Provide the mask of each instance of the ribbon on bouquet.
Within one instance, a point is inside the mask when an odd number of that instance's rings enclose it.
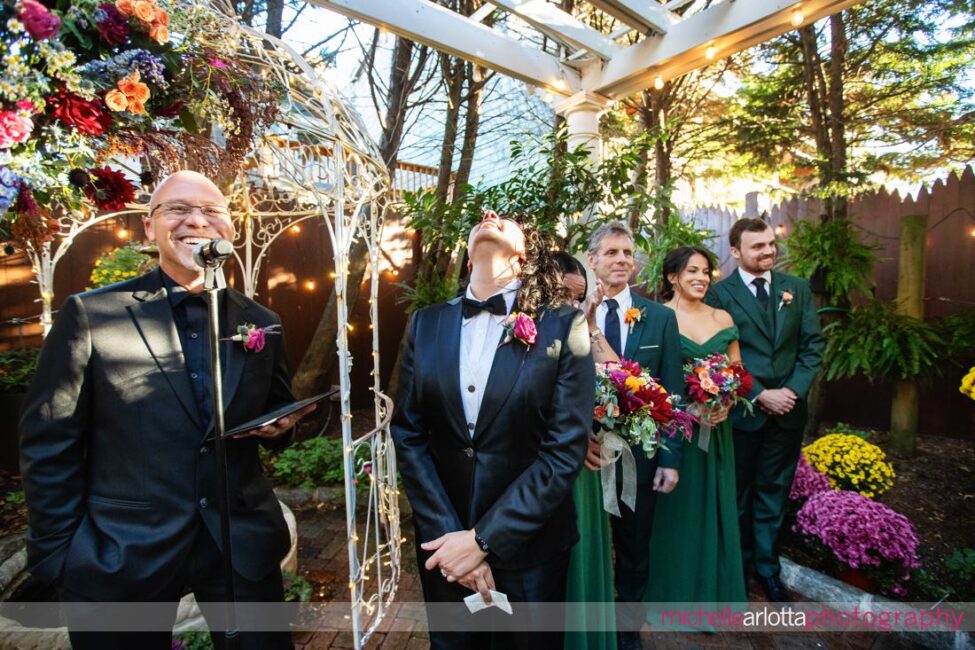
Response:
[[[601,441],[600,459],[602,466],[600,472],[602,488],[604,509],[615,516],[621,517],[617,499],[616,478],[616,461],[622,458],[622,490],[620,498],[630,509],[635,511],[636,495],[636,463],[629,445],[617,434],[611,431],[604,431]]]
[[[698,447],[707,454],[709,451],[711,432],[713,427],[712,422],[716,413],[721,411],[721,407],[708,407],[700,402],[695,402],[688,407],[687,412],[696,419],[699,426]]]

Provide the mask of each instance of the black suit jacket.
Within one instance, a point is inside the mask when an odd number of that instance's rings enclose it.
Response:
[[[201,521],[220,546],[215,453],[206,439],[212,424],[201,420],[193,396],[176,327],[159,270],[128,281],[69,297],[62,307],[40,355],[36,376],[25,400],[20,426],[21,467],[29,519],[27,544],[29,569],[37,576],[61,583],[72,591],[97,600],[128,600],[147,595],[154,586],[170,580],[190,552]],[[278,564],[290,545],[287,527],[269,481],[261,471],[255,437],[227,442],[234,567],[244,578],[259,580]],[[262,352],[246,352],[240,342],[222,342],[225,422],[228,429],[293,400],[281,335],[268,336]],[[280,323],[275,314],[229,288],[223,301],[224,337],[244,322],[264,326]],[[282,447],[291,441],[286,436],[273,442]]]
[[[474,528],[490,547],[492,565],[507,568],[521,568],[540,564],[578,541],[571,485],[583,465],[594,405],[595,375],[586,322],[581,312],[566,307],[545,311],[536,320],[539,336],[530,350],[516,339],[497,349],[473,437],[468,430],[463,412],[459,372],[461,305],[460,298],[420,310],[411,319],[403,351],[399,393],[391,430],[396,445],[398,461],[421,542],[433,540],[448,532]]]

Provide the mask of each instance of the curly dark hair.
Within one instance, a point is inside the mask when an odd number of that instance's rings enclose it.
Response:
[[[526,245],[526,258],[522,265],[520,277],[522,283],[513,310],[536,316],[545,308],[555,308],[568,303],[568,290],[563,286],[561,269],[553,253],[555,241],[551,235],[543,233],[535,227],[533,218],[529,215],[505,215],[504,217],[517,223],[524,233]]]
[[[679,274],[688,266],[690,258],[695,255],[702,255],[707,260],[709,267],[709,274],[718,268],[713,253],[705,248],[694,246],[684,246],[672,250],[667,253],[662,265],[662,287],[660,293],[663,300],[670,300],[675,296],[674,285],[670,281],[668,276],[672,274]]]

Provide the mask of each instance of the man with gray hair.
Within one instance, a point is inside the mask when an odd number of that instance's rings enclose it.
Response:
[[[635,361],[672,394],[682,394],[684,386],[680,343],[676,316],[672,310],[631,292],[628,282],[634,271],[634,247],[632,232],[622,222],[610,222],[598,228],[590,238],[588,261],[597,279],[595,292],[586,303],[593,346],[609,346],[620,358]],[[682,457],[682,440],[672,441],[650,460],[638,445],[631,448],[637,465],[637,494],[635,511],[622,504],[619,517],[611,517],[616,563],[615,582],[619,601],[632,604],[621,608],[618,638],[621,650],[640,647],[638,631],[644,620],[642,602],[649,577],[649,549],[656,493],[669,493],[677,486]],[[599,446],[592,443],[586,463],[591,467],[599,464]],[[617,490],[622,488],[622,467],[617,467]]]

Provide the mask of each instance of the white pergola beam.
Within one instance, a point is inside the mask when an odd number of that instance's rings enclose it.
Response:
[[[667,34],[645,39],[619,52],[606,64],[593,82],[587,83],[587,90],[615,99],[624,97],[652,86],[658,74],[666,81],[712,63],[706,56],[708,47],[714,47],[720,59],[795,29],[792,20],[794,11],[800,11],[806,24],[858,4],[860,0],[745,0],[718,4],[676,23]]]
[[[679,21],[679,17],[669,11],[655,0],[589,0],[590,4],[641,32],[646,33],[652,30],[662,34],[667,32]]]
[[[551,37],[565,42],[579,49],[586,50],[607,61],[621,49],[606,36],[546,0],[489,0],[489,2],[523,19]]]
[[[309,0],[314,4],[379,27],[397,35],[451,54],[561,95],[569,96],[581,90],[580,73],[552,56],[540,51],[530,44],[522,42],[499,33],[486,26],[426,0]]]

